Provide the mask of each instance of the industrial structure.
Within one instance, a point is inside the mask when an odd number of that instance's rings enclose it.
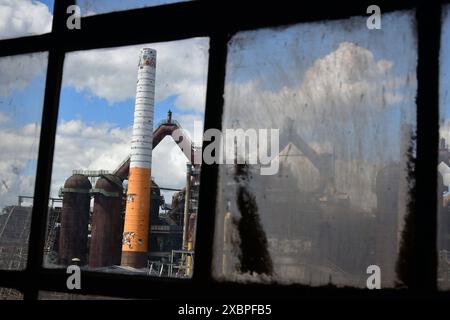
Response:
[[[91,232],[89,256],[89,267],[95,268],[114,265],[119,265],[121,260],[121,251],[119,245],[113,245],[122,242],[123,220],[122,216],[123,198],[123,191],[122,180],[115,175],[105,174],[98,179],[91,193],[94,198],[94,204],[91,222]]]
[[[64,223],[61,225],[59,241],[59,262],[63,265],[70,265],[73,259],[79,259],[82,265],[87,262],[87,249],[88,231],[87,226],[89,221],[90,199],[90,192],[92,187],[88,177],[80,174],[75,174],[67,179],[60,193],[63,195],[63,203],[61,219]]]
[[[104,170],[74,170],[72,176],[68,178],[60,192],[62,200],[62,208],[51,208],[49,219],[49,227],[47,239],[47,262],[51,265],[61,266],[75,263],[104,271],[113,270],[141,272],[157,276],[170,276],[187,277],[192,276],[200,175],[200,165],[187,163],[186,176],[186,186],[181,189],[174,189],[161,187],[149,177],[148,197],[149,203],[145,213],[148,220],[148,226],[142,239],[147,239],[146,252],[140,253],[142,261],[138,264],[124,263],[123,244],[128,245],[126,236],[127,206],[132,193],[137,191],[130,191],[129,177],[131,173],[132,153],[112,172]],[[166,119],[160,122],[151,135],[152,139],[151,145],[153,150],[166,136],[179,137],[175,140],[188,159],[192,159],[195,152],[199,152],[176,120],[172,119],[172,114],[170,110]],[[161,194],[161,190],[175,191],[169,204]],[[189,144],[189,149],[181,148],[182,142]],[[180,134],[173,134],[176,130]],[[54,214],[55,210],[61,214]],[[128,179],[128,184],[124,183]],[[93,206],[89,204],[93,201]]]
[[[438,282],[449,283],[450,281],[450,191],[447,185],[444,184],[444,175],[439,169],[438,174],[438,241],[437,245],[438,249]],[[441,138],[439,148],[439,166],[444,164],[448,167],[450,167],[450,150],[444,138]]]
[[[187,163],[186,174],[186,185],[183,189],[161,188],[149,175],[149,185],[147,189],[149,201],[145,213],[148,223],[145,232],[139,239],[146,239],[146,251],[139,253],[139,263],[124,262],[132,251],[123,252],[123,246],[129,244],[125,228],[131,193],[132,196],[141,190],[131,189],[129,177],[132,171],[133,153],[112,172],[104,170],[73,170],[73,175],[67,179],[60,193],[62,200],[62,208],[51,208],[46,248],[46,260],[49,265],[63,266],[75,263],[104,271],[113,270],[141,272],[157,276],[170,276],[187,277],[192,276],[200,175],[200,165]],[[195,147],[178,122],[172,118],[172,113],[169,109],[167,118],[159,123],[154,131],[146,137],[152,137],[151,148],[155,148],[166,136],[177,137],[175,141],[189,161],[199,149]],[[169,204],[161,194],[161,190],[175,191]],[[182,143],[188,143],[190,148],[181,148]]]
[[[331,152],[314,148],[301,136],[288,118],[280,131],[280,152],[274,160],[279,162],[279,171],[276,175],[264,176],[258,174],[260,167],[254,165],[247,168],[251,183],[242,187],[240,174],[243,170],[236,165],[222,166],[220,174],[222,180],[219,186],[219,217],[215,238],[215,271],[217,276],[234,279],[242,273],[243,242],[247,240],[241,230],[247,230],[250,226],[241,224],[248,208],[253,207],[252,216],[257,216],[260,222],[258,238],[267,240],[267,250],[273,265],[273,273],[267,275],[276,276],[277,280],[322,285],[329,283],[345,285],[366,286],[368,265],[378,265],[383,271],[382,286],[392,286],[396,278],[396,267],[409,192],[407,181],[408,149],[411,145],[412,128],[404,124],[400,129],[398,158],[391,161],[381,161],[372,166],[370,173],[365,171],[369,187],[359,192],[349,193],[352,182],[345,170],[339,172],[343,161],[337,162],[334,147],[328,147]],[[247,208],[239,204],[240,198],[255,199],[255,204],[248,204]],[[374,201],[364,207],[367,197],[356,200],[364,192]],[[450,225],[443,226],[443,234],[450,234]],[[249,194],[239,194],[243,190]]]
[[[376,208],[371,212],[363,212],[351,206],[349,195],[336,190],[333,171],[334,154],[321,153],[308,146],[299,134],[292,132],[289,139],[282,139],[282,150],[279,154],[280,172],[275,176],[252,175],[252,185],[258,193],[258,186],[264,186],[265,199],[258,203],[271,254],[279,274],[287,274],[296,280],[310,283],[345,280],[356,285],[366,278],[367,263],[374,263],[387,270],[393,269],[398,249],[393,244],[399,242],[399,231],[401,224],[399,204],[405,201],[401,199],[401,167],[397,161],[386,164],[376,172],[373,188],[377,198]],[[171,276],[186,277],[192,274],[198,204],[198,193],[200,166],[187,163],[185,187],[176,191],[169,205],[159,192],[169,188],[159,187],[155,181],[151,180],[148,237],[148,249],[146,253],[146,266],[140,270],[121,267],[122,235],[125,216],[127,193],[126,183],[130,170],[131,157],[127,157],[113,172],[103,170],[93,171],[74,170],[61,189],[61,198],[50,200],[49,207],[47,238],[44,255],[48,266],[63,266],[74,263],[100,271],[142,272],[154,276]],[[16,269],[25,267],[31,208],[24,205],[22,195],[17,205],[4,208],[0,218],[0,267],[4,269]],[[439,192],[439,281],[448,281],[450,277],[450,194],[441,173],[438,180]],[[221,273],[228,274],[236,269],[234,236],[236,204],[227,202],[222,226],[218,225],[216,236],[219,241],[215,249],[223,254],[217,255],[215,264],[221,267]],[[160,122],[152,133],[152,148],[156,147],[166,136],[176,137],[174,131],[182,129],[169,110],[167,118]],[[450,164],[450,152],[444,140],[441,140],[439,158],[441,163]],[[181,148],[188,159],[198,152],[186,135],[174,141],[180,145],[182,140],[189,141],[191,149]],[[219,192],[234,192],[233,188],[228,185]],[[307,175],[297,170],[311,171]],[[227,169],[236,170],[232,166]]]
[[[153,131],[153,111],[155,84],[156,51],[151,49],[143,49],[140,54],[138,68],[138,77],[132,141],[130,155],[111,172],[106,170],[75,170],[60,189],[59,198],[52,198],[49,203],[48,224],[44,254],[44,262],[47,267],[57,267],[76,264],[82,267],[103,271],[137,272],[155,276],[191,277],[193,269],[193,265],[200,170],[200,165],[189,163],[200,150],[194,146],[189,137],[178,122],[172,118],[172,111],[168,111],[167,119],[162,120]],[[5,208],[0,216],[0,269],[19,269],[25,267],[27,247],[31,216],[31,206],[23,206],[23,199],[32,197],[19,196],[18,205]],[[160,187],[151,176],[151,160],[152,150],[167,136],[173,138],[187,159],[186,176],[186,186],[178,189]],[[160,190],[175,191],[171,200],[167,204]]]

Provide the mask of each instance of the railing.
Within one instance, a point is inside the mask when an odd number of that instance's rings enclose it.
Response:
[[[79,174],[84,175],[90,177],[100,177],[101,175],[110,174],[111,174],[111,171],[107,170],[87,170],[77,169],[79,170],[74,170],[73,169],[72,174]]]

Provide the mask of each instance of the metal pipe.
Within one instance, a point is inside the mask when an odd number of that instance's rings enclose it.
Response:
[[[185,196],[184,213],[183,229],[182,244],[182,250],[187,250],[188,246],[188,233],[189,213],[189,209],[190,189],[190,185],[192,166],[191,164],[187,163],[186,178]],[[189,272],[188,271],[187,260],[186,254],[182,253],[182,263],[184,264],[185,268],[185,273]]]
[[[189,213],[190,188],[190,184],[191,176],[192,165],[188,163],[187,165],[186,178],[185,198],[184,211],[183,231],[183,235],[182,242],[183,246],[182,248],[183,250],[187,250],[187,235],[188,231]]]
[[[186,268],[186,276],[190,276],[192,275],[193,267],[193,255],[192,255],[194,247],[195,234],[196,224],[196,220],[197,212],[196,214],[195,212],[190,214],[189,219],[189,223],[187,241],[187,247]]]
[[[231,227],[232,215],[230,211],[226,212],[224,217],[223,236],[223,242],[222,263],[222,275],[226,276],[227,275],[229,274],[229,269],[231,249],[231,234],[232,230]]]

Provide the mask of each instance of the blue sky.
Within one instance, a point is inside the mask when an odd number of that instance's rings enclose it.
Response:
[[[96,123],[106,121],[118,127],[124,128],[133,125],[134,98],[130,98],[125,101],[111,104],[104,99],[85,92],[77,92],[77,90],[69,86],[64,86],[61,92],[60,108],[59,115],[59,121],[68,121],[74,119],[78,119],[88,123]],[[155,107],[154,122],[155,126],[159,121],[167,118],[167,113],[170,109],[174,113],[174,117],[187,113],[186,111],[178,109],[175,105],[175,101],[176,95],[172,95],[165,99],[155,103]]]
[[[32,78],[26,87],[19,89],[14,89],[11,94],[5,97],[0,95],[0,100],[1,112],[6,114],[13,120],[3,124],[2,128],[18,128],[30,123],[36,123],[40,124],[42,115],[43,97],[45,86],[45,74],[43,73]],[[44,59],[42,59],[42,63],[44,66]]]
[[[41,2],[45,4],[46,4],[49,9],[50,12],[53,13],[54,5],[54,0],[39,0],[39,2]]]

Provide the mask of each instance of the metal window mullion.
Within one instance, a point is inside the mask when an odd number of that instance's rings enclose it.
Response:
[[[12,39],[0,40],[0,57],[15,55],[24,54],[31,54],[29,53],[48,51],[54,41],[53,38],[53,34],[47,33],[48,34],[30,36]]]
[[[304,22],[319,21],[330,19],[343,19],[353,16],[366,15],[366,9],[373,2],[366,0],[356,0],[350,1],[344,5],[339,2],[331,1],[325,5],[319,2],[308,6],[307,10],[299,10],[297,2],[286,2],[271,6],[259,6],[256,15],[254,4],[245,5],[240,1],[233,1],[192,1],[175,3],[161,6],[142,8],[90,16],[81,18],[81,30],[66,33],[67,38],[63,45],[66,51],[75,51],[140,44],[150,42],[173,41],[196,37],[208,36],[221,30],[229,30],[239,31],[278,26]],[[41,35],[24,37],[12,39],[0,40],[0,56],[12,55],[46,50],[56,45],[60,46],[53,33]],[[381,7],[383,13],[414,8],[415,1],[400,1],[380,0],[376,3]],[[55,7],[61,2],[69,4],[69,0],[57,0]]]
[[[24,299],[29,300],[33,300],[37,299],[39,290],[37,279],[42,268],[47,218],[49,192],[50,188],[57,121],[61,86],[63,73],[63,66],[65,53],[62,48],[65,40],[64,36],[66,25],[66,10],[69,5],[74,4],[74,0],[60,0],[55,2],[53,23],[52,28],[52,38],[55,42],[52,47],[48,52],[48,59],[44,99],[37,166],[34,194],[34,200],[31,221],[26,272],[27,286],[24,292]]]
[[[426,295],[435,292],[437,288],[437,245],[436,241],[437,227],[437,173],[439,129],[439,56],[441,29],[441,4],[427,1],[420,1],[416,13],[418,36],[418,56],[417,77],[418,81],[417,100],[417,156],[415,164],[415,177],[416,187],[414,197],[416,205],[411,212],[412,218],[410,228],[412,243],[405,245],[410,247],[410,261],[407,261],[409,273],[407,286],[411,289]]]
[[[28,294],[33,292],[37,294],[38,288],[34,287],[35,282],[34,278],[38,277],[39,271],[42,266],[48,206],[48,201],[52,167],[59,99],[62,75],[62,70],[64,58],[64,52],[57,50],[50,50],[49,54],[46,87],[44,102],[43,116],[41,124],[41,130],[39,148],[39,153],[34,194],[34,199],[30,231],[27,267],[27,273],[30,290],[26,292],[25,298],[28,298]]]
[[[198,285],[207,284],[211,282],[212,276],[212,263],[214,239],[216,201],[218,177],[218,164],[207,165],[203,164],[201,170],[197,227],[195,246],[196,255],[194,268],[193,281]],[[219,33],[211,36],[210,42],[206,102],[204,124],[204,130],[212,128],[221,130],[224,99],[225,74],[227,53],[227,48],[229,37],[226,33]],[[203,150],[207,145],[203,144]]]

